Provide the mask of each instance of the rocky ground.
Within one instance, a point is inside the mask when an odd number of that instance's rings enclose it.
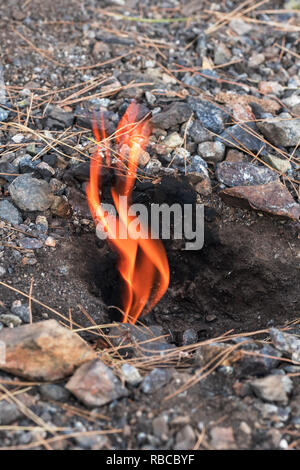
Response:
[[[103,0],[7,1],[0,5],[0,285],[0,449],[300,449],[300,320],[299,316],[300,246],[300,86],[299,1],[240,2]],[[151,112],[152,132],[148,147],[141,157],[134,197],[142,202],[197,202],[205,204],[205,247],[199,252],[185,252],[173,241],[166,246],[171,272],[171,284],[163,299],[138,327],[112,324],[118,292],[114,261],[107,244],[97,241],[85,194],[89,173],[89,162],[96,148],[91,129],[92,117],[103,115],[107,136],[111,136],[132,98],[140,104],[140,120]],[[2,344],[6,343],[6,362],[1,361]]]

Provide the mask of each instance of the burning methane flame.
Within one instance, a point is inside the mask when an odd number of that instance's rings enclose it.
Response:
[[[118,215],[116,222],[117,227],[113,229],[111,220],[101,206],[99,191],[101,187],[100,172],[104,160],[107,167],[111,166],[110,153],[107,144],[103,116],[101,115],[100,132],[94,120],[93,131],[98,145],[97,150],[90,163],[90,181],[86,192],[91,213],[96,224],[100,222],[107,233],[109,242],[119,254],[118,268],[123,280],[122,305],[124,315],[123,322],[135,323],[140,315],[145,315],[153,308],[166,292],[169,282],[169,267],[167,257],[162,242],[157,239],[151,239],[149,230],[147,238],[142,237],[135,239],[130,236],[129,226],[133,219],[129,212],[131,201],[131,196],[135,181],[139,157],[146,147],[151,133],[149,118],[136,123],[139,108],[138,104],[132,102],[127,109],[118,126],[115,136],[120,152],[116,168],[116,183],[111,189],[112,196]]]

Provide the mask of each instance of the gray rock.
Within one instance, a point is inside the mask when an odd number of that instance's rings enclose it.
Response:
[[[42,398],[46,399],[47,400],[52,400],[61,402],[65,402],[69,399],[70,395],[69,391],[67,390],[62,386],[54,384],[42,384],[39,388]]]
[[[300,362],[300,339],[295,336],[291,334],[282,332],[275,328],[270,328],[269,333],[270,331],[270,336],[273,344],[278,350],[282,352],[289,357],[295,362]]]
[[[121,368],[122,375],[125,381],[129,384],[133,386],[137,386],[138,384],[142,382],[143,379],[139,372],[135,367],[130,364],[123,364]]]
[[[186,167],[186,173],[189,177],[189,180],[192,182],[197,180],[198,183],[198,181],[209,177],[208,168],[207,162],[201,157],[199,155],[195,155],[192,160],[190,164]]]
[[[150,160],[144,168],[147,174],[152,175],[157,175],[160,171],[162,168],[162,164],[159,160],[155,158],[151,158]]]
[[[11,314],[1,314],[0,317],[0,322],[4,324],[6,326],[11,326],[15,327],[19,326],[23,323],[22,322],[21,318],[15,315]]]
[[[66,385],[66,388],[88,407],[94,407],[103,405],[117,399],[128,395],[128,391],[122,384],[118,378],[113,374],[112,370],[99,360],[97,359],[86,363],[79,367],[75,373],[71,378]]]
[[[74,116],[73,112],[65,112],[64,110],[57,106],[52,106],[54,107],[51,107],[47,115],[46,122],[46,126],[50,128],[51,129],[56,129],[61,130],[72,126],[74,122]]]
[[[219,182],[224,184],[229,187],[242,186],[252,186],[264,184],[277,180],[278,180],[278,174],[266,167],[260,166],[256,166],[250,163],[242,162],[231,162],[225,161],[218,164],[216,172],[216,176]]]
[[[27,237],[23,237],[18,241],[18,245],[23,248],[28,249],[38,249],[42,247],[43,246],[43,242],[40,240],[36,238]]]
[[[20,302],[22,301],[16,300],[18,301],[14,301],[11,308],[11,312],[22,320],[22,322],[27,323],[29,323],[30,319],[30,312],[29,307],[28,305],[24,305]]]
[[[265,403],[257,402],[259,403],[255,403],[255,407],[260,413],[262,418],[266,420],[270,420],[273,416],[274,417],[274,421],[278,421],[279,420],[283,422],[286,422],[290,416],[291,408],[287,406],[288,407],[279,407],[276,405],[269,403]]]
[[[217,65],[221,65],[226,63],[229,62],[232,56],[231,52],[226,46],[224,43],[219,43],[215,45],[214,52],[214,64]]]
[[[4,109],[1,106],[0,109],[0,122],[1,122],[5,121],[8,117],[9,115],[9,111]]]
[[[262,160],[266,163],[267,163],[273,168],[276,170],[280,171],[281,173],[285,173],[291,169],[291,164],[289,160],[284,158],[280,158],[275,156],[271,154],[268,154],[264,156],[263,155]]]
[[[55,171],[47,162],[43,161],[42,162],[38,164],[36,168],[39,173],[43,178],[47,178],[51,177],[55,175]]]
[[[22,414],[19,410],[19,409],[15,403],[9,403],[3,400],[4,401],[0,401],[0,425],[9,425],[16,421],[16,420],[22,416]]]
[[[29,174],[24,174],[17,177],[10,185],[8,189],[12,198],[14,203],[21,209],[27,211],[43,211],[49,208],[52,202],[53,198],[49,185],[46,181],[40,180],[34,178]]]
[[[174,369],[164,368],[155,368],[145,377],[142,383],[141,387],[142,391],[146,394],[151,394],[157,391],[162,388],[171,381],[173,374]]]
[[[265,401],[272,402],[277,402],[286,405],[288,402],[288,395],[291,393],[293,386],[292,380],[288,376],[276,375],[269,375],[263,378],[257,379],[250,382],[250,386],[253,391],[257,396]]]
[[[194,431],[192,427],[188,424],[185,426],[176,435],[176,443],[174,447],[174,450],[192,450],[195,444],[196,440],[196,436]]]
[[[195,120],[188,130],[187,134],[195,143],[199,144],[203,142],[208,142],[206,141],[212,140],[213,136],[208,130],[204,128],[200,120]]]
[[[208,141],[210,142],[204,142],[199,144],[198,147],[198,152],[201,157],[211,163],[215,163],[220,162],[224,159],[225,151],[225,145],[222,143],[218,141],[214,142]]]
[[[228,147],[237,148],[242,150],[247,149],[255,153],[260,152],[260,155],[266,155],[265,145],[262,140],[252,134],[255,132],[259,134],[258,130],[255,123],[248,123],[246,124],[236,124],[227,128],[224,132],[222,132],[218,138]]]
[[[23,220],[21,215],[17,208],[10,203],[10,202],[6,200],[2,200],[1,202],[0,200],[0,219],[4,220],[10,223],[11,224],[18,224],[22,223]]]
[[[184,345],[188,345],[192,344],[197,343],[198,339],[198,335],[196,331],[194,329],[190,328],[183,332],[182,339],[182,344]]]
[[[2,277],[6,274],[6,270],[5,267],[0,265],[0,277]]]
[[[168,109],[164,111],[154,115],[151,120],[152,124],[157,127],[164,129],[168,129],[184,122],[188,120],[192,113],[192,110],[189,104],[180,102],[174,102]]]
[[[224,127],[224,122],[227,117],[227,114],[217,106],[210,102],[205,100],[199,100],[191,99],[190,104],[198,119],[204,127],[214,132],[215,133],[219,134],[223,131]]]
[[[164,414],[153,419],[152,424],[154,437],[155,436],[159,438],[163,441],[167,441],[169,431],[167,415],[166,417]]]
[[[184,141],[182,137],[176,132],[172,132],[171,134],[167,135],[168,136],[164,139],[163,143],[167,148],[172,149],[176,148],[183,144]]]
[[[284,146],[288,147],[297,145],[300,139],[300,119],[294,119],[287,113],[281,113],[278,117],[259,122],[258,121],[257,126],[265,137],[273,144],[279,146]]]
[[[0,173],[1,173],[0,177],[8,182],[12,182],[17,176],[18,172],[16,168],[12,163],[4,161],[0,162]],[[12,176],[9,175],[11,174]]]
[[[29,155],[25,155],[18,159],[18,161],[19,169],[21,173],[32,173],[36,171],[37,165],[42,161],[38,160],[33,161],[31,156]]]

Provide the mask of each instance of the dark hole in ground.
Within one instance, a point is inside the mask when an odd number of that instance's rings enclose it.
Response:
[[[295,318],[299,311],[300,292],[297,288],[300,280],[299,259],[293,249],[295,238],[290,226],[270,217],[257,217],[244,221],[242,210],[240,220],[227,221],[214,209],[206,208],[205,223],[205,245],[200,251],[182,251],[176,241],[165,242],[171,275],[170,286],[164,297],[151,313],[141,320],[147,324],[159,324],[172,333],[175,343],[184,329],[191,328],[196,330],[199,340],[219,335],[231,330],[235,332],[255,331],[275,324],[280,325]],[[85,243],[82,247],[82,257],[85,261],[84,277],[92,294],[101,297],[107,306],[120,306],[121,280],[116,268],[117,254],[109,249],[106,242],[97,240],[96,236],[90,239],[90,245]],[[156,202],[158,193],[160,202],[172,203],[160,188],[157,192],[152,186],[151,193],[135,194],[135,198]],[[120,313],[115,309],[109,309],[110,320],[120,320]],[[186,189],[183,197],[193,199],[193,194]]]

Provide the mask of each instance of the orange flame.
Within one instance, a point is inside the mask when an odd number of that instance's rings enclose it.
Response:
[[[90,163],[90,181],[86,192],[91,213],[95,223],[101,222],[108,235],[108,240],[117,251],[119,255],[118,269],[124,282],[122,297],[122,303],[124,315],[123,322],[135,323],[140,315],[145,315],[155,306],[167,290],[169,283],[169,267],[167,257],[162,242],[151,238],[148,231],[148,238],[141,238],[135,239],[131,238],[128,229],[130,222],[134,219],[128,213],[140,155],[147,145],[151,130],[149,119],[136,123],[139,108],[136,103],[132,102],[127,109],[118,126],[116,133],[116,140],[120,147],[120,153],[117,165],[116,185],[111,189],[113,200],[119,216],[115,235],[108,219],[100,204],[99,190],[101,183],[99,175],[102,167],[102,160],[101,141],[104,146],[106,166],[110,166],[110,157],[109,150],[105,141],[106,137],[104,126],[103,116],[101,114],[101,139],[95,120],[93,124],[93,130],[98,146],[97,151]],[[126,204],[120,204],[119,196],[125,196]],[[122,175],[122,169],[124,173],[125,164],[127,164],[126,176]],[[126,237],[119,237],[125,230]]]

